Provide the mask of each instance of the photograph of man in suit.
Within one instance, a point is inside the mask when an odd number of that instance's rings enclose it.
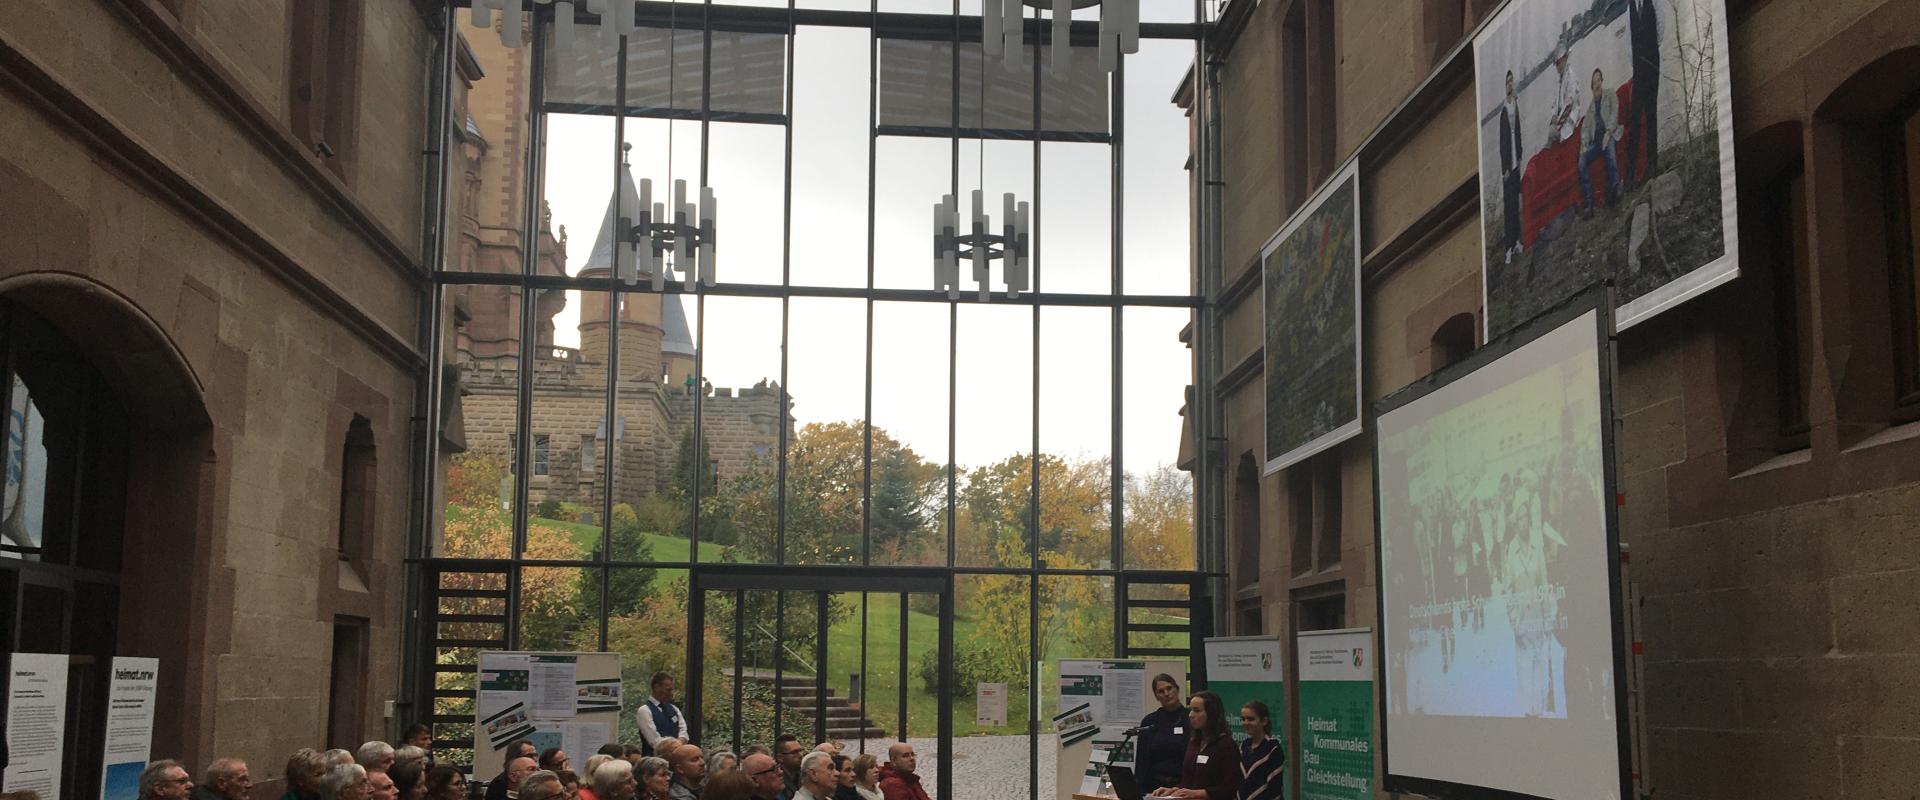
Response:
[[[1593,190],[1588,168],[1595,159],[1604,161],[1607,184],[1606,204],[1611,207],[1617,204],[1621,185],[1613,146],[1620,138],[1618,103],[1617,97],[1605,91],[1602,71],[1596,67],[1591,78],[1592,102],[1580,124],[1581,146],[1577,175],[1581,190],[1580,202],[1583,211],[1590,212],[1593,207]]]
[[[1637,159],[1630,154],[1627,159],[1627,183],[1634,184],[1645,180],[1656,171],[1659,146],[1657,114],[1661,64],[1659,28],[1653,0],[1630,0],[1628,8],[1629,23],[1628,28],[1632,65],[1630,105],[1621,122],[1636,130],[1636,142],[1644,145],[1645,170],[1636,171]]]
[[[1505,97],[1500,114],[1500,155],[1503,184],[1502,234],[1506,262],[1510,263],[1515,254],[1521,250],[1520,188],[1521,168],[1524,163],[1520,126],[1513,71],[1507,70],[1505,78]]]

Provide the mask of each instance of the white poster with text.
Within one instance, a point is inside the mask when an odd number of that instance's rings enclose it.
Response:
[[[106,712],[101,800],[137,800],[139,793],[139,775],[147,765],[151,747],[159,664],[158,658],[116,657],[113,661]]]
[[[5,733],[8,761],[0,782],[0,792],[34,791],[44,798],[59,797],[66,703],[66,689],[69,655],[16,653],[11,655]]]

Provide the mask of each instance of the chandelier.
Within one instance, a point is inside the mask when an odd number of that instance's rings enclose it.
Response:
[[[955,195],[947,194],[934,207],[934,264],[935,288],[947,291],[950,299],[957,299],[961,290],[959,263],[964,260],[971,263],[981,302],[989,301],[991,294],[990,261],[999,260],[1003,262],[1003,276],[1009,299],[1016,299],[1029,288],[1030,268],[1030,208],[1026,201],[1016,202],[1013,193],[1003,193],[1000,233],[990,233],[993,227],[984,207],[982,190],[974,188],[971,192],[972,212],[969,232],[962,233]]]
[[[698,187],[698,206],[688,200],[688,187],[685,179],[673,179],[672,207],[653,200],[653,187],[650,177],[639,180],[638,201],[633,216],[622,215],[617,222],[616,273],[627,285],[636,285],[640,271],[649,274],[653,291],[664,291],[667,270],[676,268],[683,274],[683,291],[694,292],[696,280],[710,287],[716,281],[715,226],[717,202],[713,189],[707,186]],[[631,143],[623,145],[623,150],[631,150]]]
[[[520,48],[525,42],[524,32],[529,28],[529,11],[525,6],[526,0],[472,0],[470,14],[472,26],[480,28],[492,28],[494,12],[502,14],[499,34],[503,47]],[[635,5],[631,0],[584,0],[587,11],[599,17],[600,45],[607,50],[614,51],[620,47],[620,37],[636,30]],[[577,6],[575,0],[531,0],[537,5],[553,5],[554,45],[562,59],[570,57],[575,41],[575,14]]]
[[[1030,5],[1040,9],[1044,3],[1051,6],[1051,51],[1053,59],[1053,75],[1057,78],[1065,74],[1073,58],[1069,34],[1073,9],[1099,5],[1098,56],[1102,70],[1112,72],[1118,68],[1118,55],[1138,53],[1140,0],[983,0],[982,29],[982,45],[985,56],[1001,56],[1008,70],[1019,69],[1023,64],[1024,30],[1024,7]]]

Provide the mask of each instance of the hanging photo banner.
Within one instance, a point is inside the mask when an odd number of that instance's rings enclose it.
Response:
[[[62,654],[13,653],[10,658],[5,727],[6,762],[0,792],[32,791],[44,798],[59,798],[66,705],[66,690],[69,656]]]
[[[1284,666],[1284,647],[1281,636],[1257,636],[1208,638],[1204,643],[1207,672],[1206,688],[1220,697],[1229,729],[1237,742],[1246,740],[1246,735],[1239,721],[1241,708],[1251,701],[1261,701],[1268,709],[1271,730],[1267,733],[1279,741],[1280,753],[1291,750],[1286,738],[1286,692]],[[1282,781],[1285,797],[1292,797],[1291,781]]]
[[[1361,432],[1360,355],[1360,254],[1357,162],[1348,162],[1262,249],[1265,391],[1265,474],[1276,472]]]
[[[1623,329],[1737,276],[1735,178],[1724,0],[1515,0],[1484,27],[1475,42],[1486,327],[1491,339],[1600,281],[1612,279],[1619,293],[1618,324]]]
[[[101,800],[136,800],[139,795],[139,776],[148,764],[152,741],[159,661],[152,658],[117,657],[112,662],[106,715]]]
[[[1298,641],[1301,800],[1371,800],[1374,796],[1374,760],[1373,727],[1375,652],[1371,628],[1301,632]]]

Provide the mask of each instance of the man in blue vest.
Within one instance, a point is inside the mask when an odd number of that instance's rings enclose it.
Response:
[[[672,695],[675,687],[674,678],[665,672],[655,672],[650,681],[651,695],[646,702],[636,710],[637,720],[648,754],[665,758],[665,754],[656,751],[656,744],[663,738],[680,739],[685,733],[684,717],[680,709],[671,703]]]

